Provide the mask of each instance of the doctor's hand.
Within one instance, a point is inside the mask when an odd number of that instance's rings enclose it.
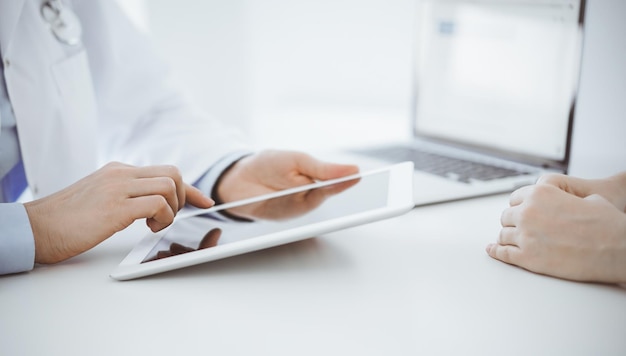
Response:
[[[354,165],[337,164],[320,161],[305,153],[289,151],[267,150],[241,159],[223,174],[218,183],[216,193],[216,200],[223,202],[230,202],[274,192],[307,184],[313,183],[318,180],[326,180],[358,173],[358,167]],[[351,182],[332,188],[328,188],[315,191],[311,194],[298,194],[292,197],[292,201],[287,204],[283,201],[272,206],[257,204],[230,209],[227,212],[243,218],[255,218],[278,219],[303,213],[319,205],[326,197],[337,193],[350,187],[355,182]]]
[[[178,169],[172,166],[158,166],[136,167],[119,163],[111,163],[68,187],[52,195],[25,204],[35,239],[35,263],[52,263],[59,262],[79,254],[95,246],[115,233],[125,229],[137,219],[145,218],[149,228],[155,232],[160,230],[171,224],[177,212],[187,203],[204,209],[213,206],[213,201],[195,188],[184,183]]]
[[[601,180],[588,180],[560,175],[549,175],[541,178],[536,185],[524,187],[511,194],[510,207],[504,210],[501,217],[502,228],[497,243],[488,245],[486,250],[490,256],[507,263],[519,266],[534,272],[571,280],[613,283],[626,283],[626,215],[624,211],[626,204],[626,173]]]

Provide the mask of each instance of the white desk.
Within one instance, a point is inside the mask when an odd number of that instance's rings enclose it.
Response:
[[[538,275],[492,260],[483,249],[498,236],[500,212],[508,205],[508,194],[419,208],[400,217],[325,235],[317,238],[134,281],[116,282],[107,276],[147,231],[141,221],[82,255],[55,266],[39,267],[29,273],[0,277],[0,355],[11,355],[342,355],[626,355],[626,287],[576,283]],[[405,122],[391,114],[369,114],[351,117],[348,113],[311,113],[308,121],[299,113],[276,114],[276,121],[263,121],[261,145],[312,150],[326,148],[330,144],[349,146],[401,137]],[[372,129],[377,124],[385,129]]]
[[[37,268],[29,273],[0,277],[0,353],[4,355],[407,355],[455,354],[472,355],[626,355],[626,290],[616,286],[575,283],[538,275],[493,260],[483,251],[486,244],[497,239],[500,212],[507,203],[507,195],[419,208],[401,217],[325,235],[321,237],[135,281],[117,282],[107,276],[146,230],[138,223],[83,255],[54,266]]]

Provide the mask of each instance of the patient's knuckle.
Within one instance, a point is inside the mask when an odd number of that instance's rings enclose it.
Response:
[[[536,184],[545,184],[550,182],[554,180],[555,178],[555,174],[553,173],[547,173],[543,174],[537,179]]]
[[[505,209],[501,212],[500,217],[500,224],[503,226],[507,225],[506,224],[508,214],[509,210],[510,209]]]
[[[520,209],[518,216],[518,223],[521,227],[525,226],[528,222],[532,222],[536,217],[537,212],[536,211],[537,209],[533,206],[535,205],[528,205]]]
[[[554,186],[546,184],[539,184],[541,185],[536,185],[533,190],[533,195],[537,195],[542,196],[548,194],[554,190],[555,188]]]
[[[495,254],[497,258],[503,261],[508,262],[510,261],[510,255],[509,250],[505,248],[502,246],[497,246],[496,254]]]
[[[553,194],[555,189],[559,189],[551,185],[534,185],[530,190],[526,200],[526,204],[531,206],[536,205],[542,205],[547,198]]]

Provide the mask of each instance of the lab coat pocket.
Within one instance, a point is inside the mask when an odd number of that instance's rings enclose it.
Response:
[[[75,180],[90,173],[98,166],[97,129],[97,112],[93,84],[86,52],[82,50],[53,65],[52,72],[59,94],[60,111],[56,121],[59,127],[54,128],[56,141],[62,142],[65,158],[73,160],[69,180]]]
[[[94,95],[93,85],[86,52],[82,50],[69,57],[64,59],[53,66],[53,73],[60,96],[62,108],[66,118],[71,120],[72,124],[79,122],[91,125],[95,125],[96,113],[96,105]]]

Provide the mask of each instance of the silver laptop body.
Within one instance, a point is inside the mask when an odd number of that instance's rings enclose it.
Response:
[[[548,172],[567,173],[583,42],[584,0],[421,0],[418,6],[414,67],[414,88],[412,118],[412,140],[383,147],[367,147],[350,150],[351,154],[357,153],[362,166],[374,166],[383,163],[411,160],[416,165],[414,195],[415,205],[422,205],[512,191],[521,186],[534,183],[539,176]]]

